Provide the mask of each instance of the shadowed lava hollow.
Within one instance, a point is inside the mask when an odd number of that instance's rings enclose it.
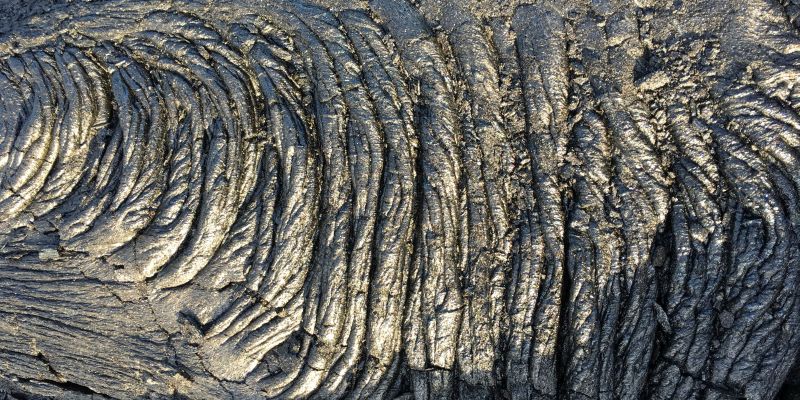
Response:
[[[0,398],[5,399],[763,399],[800,397],[800,370],[792,370],[800,344],[798,277],[800,266],[800,7],[796,0],[482,1],[164,1],[15,1],[8,2],[0,19]]]

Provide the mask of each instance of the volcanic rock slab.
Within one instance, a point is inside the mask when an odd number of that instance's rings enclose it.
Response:
[[[799,396],[800,371],[791,372],[800,347],[800,4],[795,0],[680,0],[460,1],[456,0],[282,1],[9,0],[0,11],[0,399],[766,399]]]

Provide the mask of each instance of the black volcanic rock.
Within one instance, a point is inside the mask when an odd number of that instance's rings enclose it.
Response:
[[[570,0],[564,1],[234,0],[9,0],[0,5],[0,399],[395,399],[793,399],[799,397],[800,373],[795,365],[800,345],[800,6],[793,0]]]

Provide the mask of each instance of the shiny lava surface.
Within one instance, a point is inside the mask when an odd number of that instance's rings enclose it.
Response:
[[[800,369],[791,370],[800,347],[800,4],[795,0],[678,0],[460,1],[456,0],[284,1],[9,0],[0,19],[0,399],[730,399],[800,399]]]

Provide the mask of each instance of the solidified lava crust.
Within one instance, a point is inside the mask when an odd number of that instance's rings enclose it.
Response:
[[[0,399],[741,399],[800,398],[800,366],[793,370],[800,345],[800,5],[794,0],[484,1],[190,0],[32,1],[11,1],[0,18]]]

